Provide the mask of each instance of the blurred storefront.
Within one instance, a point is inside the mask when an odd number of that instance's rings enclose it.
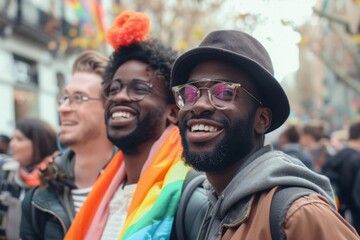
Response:
[[[103,41],[102,37],[103,29],[99,30],[102,25],[93,24],[85,29],[86,22],[76,14],[83,14],[90,22],[91,15],[76,5],[76,1],[65,1],[51,0],[47,1],[27,0],[0,0],[0,61],[1,65],[0,84],[0,109],[1,113],[0,132],[11,135],[14,129],[17,120],[28,117],[37,117],[49,122],[56,128],[59,124],[57,111],[56,96],[62,89],[71,75],[71,66],[76,56],[81,50],[90,48],[101,50],[103,46]]]

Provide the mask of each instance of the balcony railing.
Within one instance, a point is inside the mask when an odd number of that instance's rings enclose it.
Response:
[[[52,52],[58,52],[62,45],[66,45],[66,49],[62,49],[63,53],[67,53],[72,52],[78,49],[77,47],[71,47],[71,45],[67,43],[77,36],[74,32],[79,33],[79,27],[72,24],[65,20],[63,17],[59,18],[54,16],[50,11],[46,12],[36,7],[29,1],[19,0],[15,1],[5,0],[0,0],[0,36],[6,37],[6,31],[11,28],[10,32],[26,38],[47,47]]]

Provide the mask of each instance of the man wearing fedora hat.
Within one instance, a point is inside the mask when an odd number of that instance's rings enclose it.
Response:
[[[205,172],[209,183],[208,194],[210,204],[198,239],[282,239],[360,239],[356,232],[336,211],[332,189],[328,179],[310,170],[299,160],[293,158],[280,151],[276,151],[269,145],[264,146],[265,135],[281,126],[286,120],[290,112],[288,99],[283,89],[274,77],[272,62],[265,48],[253,37],[240,31],[224,30],[210,33],[198,46],[178,57],[172,68],[171,79],[172,88],[179,110],[178,120],[184,149],[183,156],[187,164],[200,171]],[[273,216],[272,200],[274,196],[279,196],[282,189],[295,190],[295,194],[287,194],[281,199],[285,204],[280,204],[280,212],[287,206],[285,202],[306,188],[307,193],[295,198],[284,212],[284,217],[278,221],[270,220]],[[274,227],[281,233],[282,237],[274,237]],[[275,227],[269,226],[275,222]]]

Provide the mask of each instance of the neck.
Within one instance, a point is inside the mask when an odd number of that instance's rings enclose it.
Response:
[[[126,175],[126,184],[132,184],[137,183],[140,178],[142,169],[143,169],[144,165],[149,158],[153,157],[154,156],[150,156],[152,148],[154,150],[152,151],[157,151],[157,148],[161,148],[162,141],[158,141],[166,135],[171,128],[167,127],[157,139],[152,139],[147,142],[144,143],[136,146],[136,150],[126,153],[123,152],[124,156],[125,169]]]
[[[235,163],[220,171],[212,172],[206,172],[207,178],[209,182],[210,182],[218,196],[222,195],[221,194],[238,172],[239,170],[247,160],[252,155],[256,152],[262,147],[264,143],[260,142],[244,157],[235,162]]]
[[[207,172],[206,175],[209,182],[210,182],[218,196],[220,196],[223,191],[231,181],[233,179],[241,165],[241,161],[240,161],[221,171],[215,172]]]
[[[124,159],[126,175],[126,184],[132,184],[137,183],[140,178],[141,172],[145,163],[149,156],[153,143],[151,144],[146,144],[146,146],[139,146],[137,147],[137,151],[132,152],[134,153],[128,154],[124,153]]]
[[[87,143],[86,145],[73,148],[75,155],[75,164],[74,168],[75,184],[78,188],[84,188],[91,187],[95,182],[102,168],[111,160],[114,149],[114,146],[107,140],[102,139],[101,141],[95,141]]]

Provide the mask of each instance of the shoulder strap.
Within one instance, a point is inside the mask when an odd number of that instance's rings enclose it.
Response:
[[[205,181],[206,177],[203,173],[200,173],[194,170],[190,170],[187,175],[184,182],[182,190],[182,193],[178,207],[178,208],[175,219],[175,226],[174,224],[176,235],[176,239],[180,240],[185,239],[187,239],[186,229],[185,224],[185,222],[187,222],[186,208],[188,207],[189,201],[191,197],[197,188],[202,186],[203,182]],[[202,224],[202,220],[200,223],[193,223],[200,226]]]
[[[270,227],[272,239],[277,240],[286,240],[283,230],[284,226],[284,222],[285,216],[292,203],[299,198],[316,192],[310,189],[301,187],[285,187],[277,191],[274,195],[271,203],[270,214]]]

